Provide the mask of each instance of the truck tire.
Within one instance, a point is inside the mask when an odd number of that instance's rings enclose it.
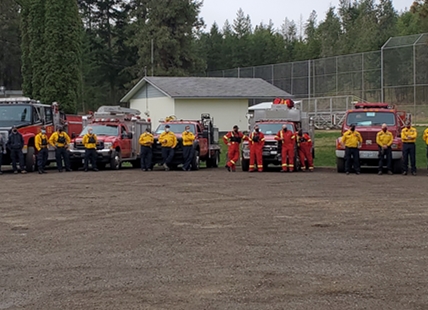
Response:
[[[393,160],[393,167],[392,167],[394,175],[395,174],[401,174],[402,172],[402,160],[400,159],[395,159],[397,160]]]
[[[192,170],[194,171],[199,170],[200,162],[199,151],[197,150],[195,150],[193,160],[192,158],[191,169]]]
[[[217,168],[219,164],[219,155],[220,155],[218,151],[216,151],[214,155],[215,156],[213,156],[207,160],[206,164],[207,168]]]
[[[114,151],[110,160],[110,169],[113,170],[119,170],[121,168],[122,162],[121,155],[119,151]]]
[[[36,160],[35,159],[35,151],[34,147],[28,147],[27,149],[27,153],[25,157],[25,163],[26,167],[25,167],[27,172],[33,172],[35,169]]]
[[[245,172],[249,171],[249,160],[247,159],[241,159],[241,165],[242,171],[246,171]]]
[[[345,172],[345,162],[344,158],[336,158],[337,170],[338,173],[342,173]]]

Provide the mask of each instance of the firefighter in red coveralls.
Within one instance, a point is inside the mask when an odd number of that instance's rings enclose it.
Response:
[[[236,170],[236,163],[239,159],[240,153],[240,144],[242,141],[247,139],[243,133],[239,131],[239,129],[237,125],[233,126],[233,131],[228,132],[223,138],[224,143],[229,146],[228,147],[228,161],[226,165],[226,169],[230,172],[230,171],[235,172]]]
[[[307,162],[309,171],[312,172],[314,168],[313,166],[312,149],[312,142],[311,138],[307,132],[303,133],[302,130],[299,130],[297,140],[298,145],[299,149],[299,159],[301,164],[301,168],[304,172],[306,170],[305,159]]]
[[[262,157],[263,147],[265,143],[265,138],[263,133],[259,131],[259,126],[255,124],[254,131],[250,134],[249,138],[250,152],[250,157],[249,172],[254,172],[255,170],[255,163],[257,163],[257,170],[260,172],[264,171],[263,170],[263,159]]]
[[[295,135],[291,131],[287,129],[287,125],[283,124],[282,128],[283,129],[279,131],[275,137],[275,141],[276,140],[282,143],[282,151],[281,155],[282,163],[282,172],[288,172],[286,171],[294,172],[294,149],[296,141]]]

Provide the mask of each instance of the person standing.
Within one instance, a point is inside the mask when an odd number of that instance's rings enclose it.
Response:
[[[12,162],[12,167],[15,174],[19,173],[18,172],[17,165],[17,160],[18,158],[20,169],[22,174],[26,174],[27,173],[25,169],[24,158],[23,154],[22,149],[24,146],[24,140],[22,135],[18,131],[16,127],[17,126],[13,126],[12,131],[8,138],[7,145],[7,146],[10,150],[10,154]]]
[[[3,135],[0,134],[0,175],[4,174],[3,173],[1,169],[2,163],[3,154],[6,154],[7,150],[6,149],[6,143],[4,138]]]
[[[297,138],[299,157],[302,171],[306,171],[306,166],[305,161],[307,161],[308,165],[309,172],[313,172],[314,168],[313,164],[312,147],[312,142],[311,138],[307,132],[303,133],[303,131],[299,129]]]
[[[424,137],[422,137],[426,145],[426,150],[427,166],[427,171],[428,169],[428,129],[427,127],[424,131],[423,136]]]
[[[263,170],[263,148],[265,143],[265,139],[264,135],[260,130],[258,125],[254,125],[254,131],[250,134],[249,139],[250,151],[250,155],[249,172],[254,172],[255,170],[256,162],[257,164],[257,170],[260,172],[264,171]]]
[[[49,140],[49,142],[55,149],[56,160],[58,171],[61,172],[63,171],[63,167],[65,166],[66,171],[70,172],[71,171],[69,158],[68,149],[70,142],[70,138],[66,132],[64,132],[62,127],[59,127],[57,131],[52,134]],[[62,164],[64,160],[64,165]]]
[[[93,128],[89,126],[87,134],[85,134],[82,140],[82,142],[85,148],[84,169],[85,172],[87,172],[89,167],[89,161],[91,162],[92,170],[94,171],[98,171],[96,162],[97,160],[97,150],[96,152],[97,144],[97,137],[93,132]]]
[[[182,134],[183,154],[183,168],[181,168],[185,171],[190,171],[192,160],[194,156],[194,149],[193,144],[195,140],[195,136],[190,130],[190,126],[186,125],[185,130]]]
[[[403,175],[407,175],[408,171],[408,160],[410,156],[411,171],[412,175],[416,176],[416,149],[415,144],[417,136],[417,130],[411,126],[410,120],[406,122],[406,127],[402,129],[401,133],[401,137],[403,144]]]
[[[46,130],[43,128],[35,137],[35,147],[38,153],[37,154],[37,159],[38,173],[41,174],[46,173],[45,168],[48,157],[48,138],[46,134]]]
[[[275,137],[275,140],[279,141],[282,145],[281,155],[282,167],[282,172],[289,172],[287,171],[294,172],[294,160],[295,154],[294,150],[296,143],[296,138],[295,134],[288,129],[286,124],[282,125],[282,130],[279,131]]]
[[[382,176],[382,170],[386,159],[388,174],[392,175],[392,151],[391,146],[393,142],[393,134],[389,131],[387,130],[387,126],[384,122],[384,124],[382,124],[382,130],[377,133],[376,140],[377,145],[378,143],[379,149],[379,165],[378,170],[379,170],[378,174]]]
[[[141,170],[146,171],[147,171],[151,170],[152,160],[152,146],[154,142],[154,137],[151,132],[150,128],[146,128],[146,131],[140,135],[139,142],[141,146],[140,150]]]
[[[345,171],[348,176],[352,167],[351,163],[353,160],[353,165],[357,175],[361,174],[360,173],[360,168],[359,149],[363,141],[360,133],[355,130],[355,125],[353,124],[348,131],[345,132],[342,137],[341,142],[345,147]]]
[[[177,143],[177,139],[174,133],[170,131],[170,127],[171,126],[167,125],[165,126],[165,130],[159,137],[157,142],[161,144],[162,151],[163,165],[165,169],[165,171],[169,171],[170,169],[170,165],[172,162],[174,155],[174,148],[176,147]]]
[[[240,145],[242,141],[246,139],[245,135],[241,132],[240,133],[239,128],[236,124],[234,127],[233,125],[233,130],[229,132],[225,135],[223,136],[223,140],[226,145],[228,145],[228,151],[227,155],[228,157],[228,161],[226,164],[226,168],[230,173],[230,171],[235,172],[236,170],[236,163],[239,159],[240,153]]]

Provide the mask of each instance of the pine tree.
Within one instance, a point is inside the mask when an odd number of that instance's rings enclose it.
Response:
[[[81,94],[82,77],[81,73],[82,33],[82,27],[76,0],[46,0],[45,12],[44,47],[44,54],[41,58],[44,63],[42,73],[44,77],[43,84],[41,91],[41,98],[44,103],[51,103],[55,101],[59,102],[63,110],[69,113],[78,111],[78,100]]]

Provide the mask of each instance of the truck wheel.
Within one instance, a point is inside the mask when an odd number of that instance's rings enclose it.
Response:
[[[116,151],[115,150],[110,160],[110,169],[113,170],[118,170],[120,169],[122,164],[121,160],[121,156],[120,152]]]
[[[195,170],[199,170],[200,165],[200,161],[199,152],[198,150],[195,150],[194,156],[192,160],[191,167],[191,169],[195,171]]]
[[[341,173],[345,172],[345,162],[344,158],[336,158],[337,170],[337,172]]]
[[[212,157],[212,167],[217,168],[219,166],[220,158],[220,152],[218,151],[217,150],[213,159]]]
[[[25,158],[26,170],[28,172],[33,172],[35,169],[35,165],[36,161],[35,160],[35,151],[34,147],[28,147],[27,149],[27,153]]]
[[[249,171],[249,160],[245,159],[241,159],[241,165],[242,171]]]
[[[393,173],[396,174],[401,174],[402,172],[402,160],[400,159],[398,159],[393,161]]]

